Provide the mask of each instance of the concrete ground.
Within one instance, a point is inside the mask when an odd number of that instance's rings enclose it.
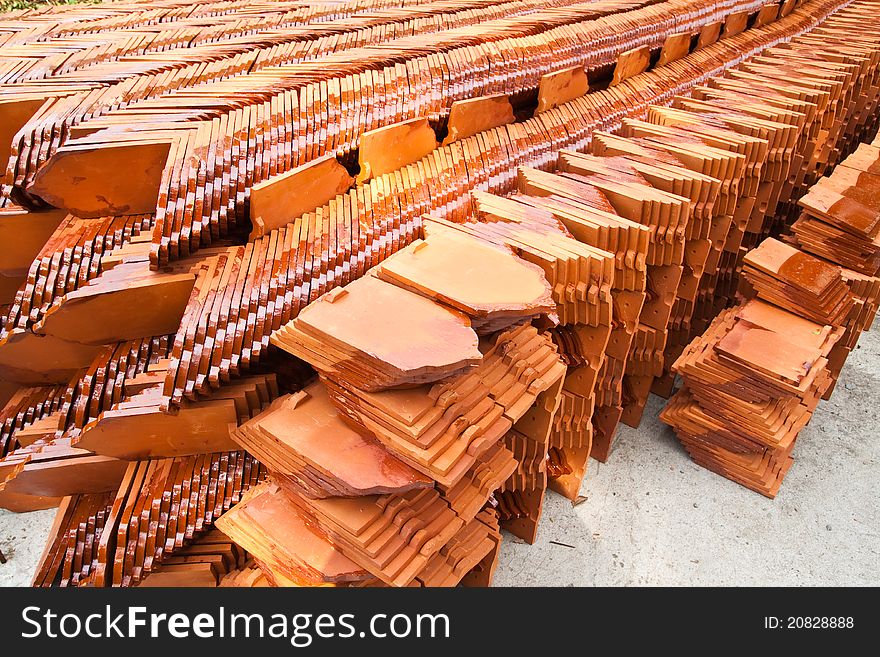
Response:
[[[821,403],[809,426],[801,433],[794,452],[795,461],[776,499],[771,501],[691,463],[670,429],[656,419],[665,400],[652,397],[639,430],[621,426],[615,449],[607,464],[592,463],[581,494],[587,499],[575,507],[556,494],[548,494],[536,544],[530,546],[506,535],[495,580],[497,586],[684,585],[880,585],[880,465],[878,445],[880,370],[880,321],[863,338],[846,365],[831,401]],[[28,585],[42,550],[55,511],[17,515],[0,510],[0,548],[8,562],[0,566],[0,585]]]

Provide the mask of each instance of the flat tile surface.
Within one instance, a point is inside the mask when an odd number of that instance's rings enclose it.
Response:
[[[603,465],[593,461],[581,494],[588,499],[574,508],[564,498],[549,492],[535,545],[529,547],[505,535],[495,586],[689,585],[880,585],[880,448],[877,443],[880,409],[875,395],[880,385],[880,326],[877,322],[850,357],[831,400],[821,403],[812,421],[799,437],[794,453],[795,462],[775,500],[769,500],[691,463],[670,429],[656,419],[664,400],[652,396],[638,431],[622,425],[613,456]],[[38,560],[55,511],[19,515],[0,510],[0,548],[9,560],[0,567],[0,585],[27,585]]]

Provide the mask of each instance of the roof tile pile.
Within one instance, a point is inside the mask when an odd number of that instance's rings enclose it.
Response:
[[[825,178],[820,179],[800,201],[805,213],[793,225],[789,241],[803,249],[769,238],[744,256],[742,291],[749,300],[720,314],[704,334],[691,342],[673,366],[685,383],[660,416],[672,426],[694,461],[769,497],[775,496],[792,461],[792,452],[799,432],[805,427],[820,399],[829,397],[846,359],[863,331],[869,327],[878,308],[879,269],[860,262],[861,273],[845,268],[852,260],[838,251],[842,244],[822,234],[823,227],[835,227],[854,239],[857,234],[864,241],[870,240],[865,230],[880,209],[880,203],[862,189],[851,192],[865,203],[843,196],[829,203],[828,190],[835,186],[847,191],[846,181],[865,172],[851,166],[869,169],[880,157],[874,146],[862,145]]]
[[[741,306],[723,311],[713,322],[706,333],[692,342],[673,365],[685,383],[661,414],[661,419],[672,425],[694,461],[769,497],[775,496],[792,461],[791,454],[798,433],[805,426],[831,381],[827,366],[829,354],[843,330],[817,324],[759,300],[753,300]]]
[[[314,365],[322,379],[298,393],[278,399],[270,408],[233,432],[235,439],[268,466],[274,484],[262,487],[218,522],[222,530],[251,553],[275,582],[353,585],[372,579],[387,585],[457,585],[477,566],[491,570],[499,541],[498,522],[521,519],[506,506],[498,513],[489,503],[491,497],[521,467],[534,472],[536,448],[509,450],[511,435],[544,447],[558,405],[565,368],[550,337],[528,323],[533,316],[552,309],[550,287],[539,268],[515,256],[511,250],[450,228],[431,228],[423,239],[391,257],[361,279],[324,295],[273,336],[274,344]],[[480,338],[471,326],[471,318],[503,327]],[[484,282],[485,294],[477,295],[464,283],[476,277]],[[447,268],[461,248],[466,256],[459,267]],[[282,527],[270,520],[280,514],[288,519]],[[518,529],[533,541],[533,526]],[[279,559],[275,545],[290,557]]]

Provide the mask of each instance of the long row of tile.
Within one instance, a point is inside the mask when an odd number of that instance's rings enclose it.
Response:
[[[5,123],[1,137],[0,161],[7,163],[10,157],[9,145],[19,149],[7,176],[3,192],[8,194],[19,170],[18,185],[21,189],[33,181],[34,171],[69,137],[69,131],[82,122],[136,102],[197,85],[243,75],[265,68],[318,59],[331,53],[379,44],[389,39],[441,31],[533,11],[538,4],[535,0],[494,3],[483,0],[457,0],[453,2],[426,2],[390,9],[380,6],[375,10],[294,26],[268,26],[260,32],[235,39],[188,45],[183,58],[178,50],[165,50],[96,62],[82,70],[55,70],[48,77],[18,82],[9,79],[0,89],[0,105]],[[576,4],[570,0],[558,0],[540,7]],[[28,163],[27,167],[17,164],[19,159]]]
[[[226,78],[269,66],[318,58],[328,53],[383,41],[389,28],[400,34],[417,33],[531,11],[534,1],[503,3],[487,7],[472,1],[456,4],[441,2],[403,8],[402,13],[385,11],[328,22],[298,30],[272,30],[262,41],[249,37],[238,42],[188,48],[186,59],[170,51],[151,56],[94,65],[82,74],[55,74],[46,82],[38,81],[25,84],[6,84],[0,87],[0,161],[9,160],[9,145],[19,148],[24,137],[15,133],[22,130],[31,147],[18,155],[28,163],[25,178],[30,181],[34,172],[68,135],[68,131],[87,117],[93,118],[110,109],[123,107],[132,102],[212,80]],[[4,252],[0,268],[0,305],[8,303],[27,274],[27,269],[63,216],[61,211],[30,213],[8,203],[6,208],[0,207],[0,226],[5,238],[17,242],[17,249]],[[4,184],[0,194],[1,207],[9,188]],[[426,20],[426,16],[441,21],[439,26]],[[70,217],[67,221],[82,224],[82,220]],[[354,38],[353,43],[342,38],[343,34]],[[561,0],[555,5],[572,3]]]
[[[612,64],[620,52],[644,45],[659,47],[670,33],[694,30],[760,4],[744,0],[695,3],[672,0],[627,11],[629,2],[588,3],[549,9],[431,34],[403,38],[353,52],[340,51],[317,60],[263,68],[243,76],[203,84],[134,103],[78,124],[69,140],[28,177],[31,158],[17,155],[35,151],[26,134],[10,159],[13,193],[30,194],[82,217],[141,212],[156,214],[152,260],[155,268],[194,252],[246,222],[251,186],[330,153],[354,153],[364,132],[409,118],[446,114],[454,101],[493,93],[516,94],[537,88],[541,75],[579,65],[591,69]],[[125,164],[138,161],[136,177]]]
[[[14,362],[19,362],[26,353],[29,364],[28,375],[35,378],[34,382],[54,379],[58,382],[65,381],[70,374],[87,363],[97,352],[97,346],[82,344],[94,341],[92,336],[87,337],[82,334],[71,334],[62,329],[54,337],[51,330],[41,332],[45,337],[35,340],[30,328],[41,324],[47,311],[55,301],[54,293],[61,295],[76,290],[80,284],[89,280],[89,273],[97,269],[91,266],[84,277],[79,262],[83,260],[83,249],[88,247],[99,259],[103,250],[87,246],[95,241],[87,238],[83,245],[70,244],[74,251],[50,252],[31,265],[30,276],[34,281],[19,291],[19,297],[13,305],[4,327],[3,344],[0,348],[0,362],[7,366],[4,370],[11,379],[24,376],[19,367],[15,372]],[[391,190],[409,185],[414,191],[407,193],[405,198],[412,196],[419,198],[422,207],[416,210],[430,210],[432,201],[427,187],[429,179],[437,169],[446,175],[453,164],[461,161],[463,155],[473,153],[481,158],[481,135],[436,151],[425,163],[429,172],[425,174],[422,166],[410,168],[410,181],[395,182],[399,173],[378,179],[367,185],[357,187],[351,190],[341,209],[346,221],[351,221],[350,217],[358,217],[359,225],[366,227],[380,241],[376,248],[377,254],[363,259],[365,245],[370,245],[370,237],[358,236],[359,231],[351,229],[354,249],[344,241],[342,245],[346,254],[361,252],[359,260],[368,266],[381,259],[387,247],[381,234],[376,234],[376,225],[394,226],[388,229],[399,231],[399,226],[418,221],[418,212],[408,209],[402,218],[397,209],[400,205],[389,206],[383,197]],[[502,140],[492,155],[500,157],[502,147],[509,151],[522,143],[522,149],[513,162],[490,162],[493,168],[515,165],[518,161],[528,161],[534,157],[528,149],[537,150],[549,142],[547,119],[553,119],[554,123],[551,127],[557,131],[565,128],[559,126],[569,112],[551,111],[534,120],[508,126],[500,131],[492,131],[489,136],[494,140]],[[318,244],[325,252],[328,247],[321,244],[326,241],[322,227],[313,228],[310,221],[305,232],[295,223],[283,231],[276,231],[246,247],[235,247],[250,262],[250,253],[264,252],[276,244],[273,272],[286,265],[291,241],[295,239],[299,246],[296,252],[298,258],[302,258],[296,269],[311,269],[309,250],[302,248],[305,243]],[[287,305],[291,298],[302,299],[301,304],[315,298],[326,286],[326,282],[317,281],[318,285],[300,284],[289,277],[278,280],[285,295],[285,310],[291,312]],[[236,347],[236,353],[227,356],[229,363],[220,370],[225,374],[229,367],[236,368],[242,356],[249,359],[249,353],[255,348],[246,343],[243,347],[247,353],[241,351],[242,347]],[[246,285],[252,294],[259,294],[259,290],[265,287],[263,279],[254,277],[257,270],[244,270],[249,281]],[[470,183],[469,178],[462,178],[463,169],[460,165],[456,174],[460,182],[457,187],[464,194]],[[115,326],[123,320],[140,321],[131,314],[131,308],[126,308],[125,317],[116,317],[106,326]],[[602,115],[608,109],[600,105],[596,108],[586,107],[578,110]],[[103,296],[103,289],[100,285],[91,286],[85,295]],[[80,314],[88,316],[89,305],[77,299]],[[144,337],[144,333],[117,336],[118,340]],[[309,275],[307,270],[304,281],[325,276],[321,271]],[[482,175],[476,169],[473,184],[481,185]],[[152,317],[161,313],[144,306],[144,312]],[[614,101],[617,94],[603,95],[606,104]],[[39,303],[30,302],[36,290],[40,290]],[[277,314],[271,318],[273,328],[280,326]],[[187,386],[182,383],[176,390],[177,399]],[[196,308],[193,314],[195,321],[199,321],[201,311]],[[323,215],[323,221],[332,220],[329,209]],[[89,222],[76,219],[83,231]],[[301,287],[298,295],[291,289],[293,283]],[[172,330],[179,319],[169,318]],[[232,262],[238,262],[239,254],[232,254]],[[275,275],[264,269],[262,277]],[[63,285],[44,285],[50,280]],[[268,332],[262,330],[264,344]],[[588,131],[588,126],[583,126],[581,133]],[[573,135],[578,142],[582,135]],[[214,290],[209,290],[206,294],[213,294]],[[255,345],[257,354],[261,348]],[[106,242],[99,231],[98,236]],[[107,246],[116,246],[115,241]],[[60,267],[60,271],[51,271]],[[66,315],[61,313],[56,318]]]
[[[84,20],[71,23],[51,14],[38,21],[29,16],[0,20],[0,43],[4,46],[0,62],[0,78],[5,82],[37,80],[56,74],[84,69],[101,62],[146,56],[164,51],[183,51],[196,45],[236,40],[275,29],[284,29],[351,16],[365,10],[405,7],[420,0],[374,0],[337,3],[273,2],[252,2],[234,0],[230,2],[210,2],[181,6],[172,2],[170,8],[118,6],[111,16],[88,20],[95,13],[81,6],[64,13],[68,19],[82,15]]]
[[[728,72],[731,77],[749,76],[751,89],[734,88],[729,106],[701,104],[691,99],[727,85],[727,78],[696,88],[690,98],[678,98],[671,108],[651,106],[645,121],[624,119],[617,135],[594,132],[592,150],[598,157],[563,151],[557,166],[559,175],[520,167],[518,191],[510,199],[549,211],[581,239],[615,254],[619,269],[611,295],[617,322],[609,337],[574,321],[556,331],[559,336],[580,334],[581,340],[558,340],[564,354],[570,355],[568,393],[579,390],[581,411],[571,417],[582,433],[554,440],[567,468],[582,474],[590,448],[590,411],[595,405],[593,457],[607,459],[617,418],[637,425],[653,380],[669,370],[668,354],[682,351],[677,344],[666,344],[671,326],[690,320],[695,297],[711,285],[724,251],[744,254],[743,240],[759,239],[779,212],[776,201],[755,206],[755,195],[777,200],[784,184],[791,184],[785,198],[799,193],[800,181],[833,164],[824,153],[848,146],[844,136],[874,129],[877,98],[876,51],[872,45],[862,51],[862,73],[840,81],[840,68],[823,64],[840,58],[833,49],[799,48],[792,43],[781,49],[767,49],[762,56],[765,67],[754,70],[748,61]],[[485,198],[477,196],[477,213],[511,216],[516,206],[495,204],[489,210]],[[834,136],[813,136],[818,125],[833,127]],[[629,220],[629,239],[619,239],[622,222]],[[860,65],[852,52],[846,63],[854,73]],[[640,244],[632,228],[647,228]],[[576,496],[580,479],[568,493]],[[611,222],[608,211],[622,215]],[[595,382],[593,390],[584,381]]]
[[[442,495],[479,476],[467,474],[494,439],[489,422],[470,424],[480,417],[469,412],[480,396],[446,396],[470,379],[488,381],[477,370],[418,388],[397,391],[392,387],[437,376],[438,368],[463,367],[474,354],[461,323],[433,317],[445,305],[469,316],[473,326],[482,326],[488,308],[474,300],[493,299],[492,310],[531,315],[549,294],[560,314],[573,299],[591,299],[598,312],[579,314],[584,327],[603,326],[601,307],[613,298],[614,262],[623,263],[618,280],[639,280],[625,271],[627,258],[596,250],[579,253],[568,227],[586,230],[574,217],[588,223],[589,211],[572,212],[579,204],[613,217],[615,197],[625,214],[639,197],[631,186],[651,188],[644,179],[622,180],[626,161],[656,168],[662,157],[647,162],[637,156],[593,157],[566,153],[568,172],[558,176],[520,167],[519,193],[507,200],[477,193],[475,215],[459,223],[426,219],[422,240],[387,259],[368,276],[324,296],[272,336],[274,344],[314,365],[323,380],[295,396],[278,400],[274,407],[233,432],[236,440],[268,466],[273,483],[265,485],[218,521],[227,535],[250,551],[271,582],[302,585],[353,584],[370,575],[390,585],[432,584],[426,573],[441,541],[470,517],[442,519],[442,505],[410,511],[427,494],[412,492],[425,484],[418,474],[430,476]],[[515,424],[503,442],[522,473],[531,470],[535,443],[552,454],[542,475],[511,477],[496,500],[500,522],[538,520],[541,498],[517,495],[549,477],[565,492],[565,478],[579,473],[565,452],[570,435],[556,441],[551,435],[570,418],[558,422],[564,392],[557,391],[552,415],[540,430]],[[726,311],[716,322],[735,315],[739,331],[762,330],[745,340],[761,346],[769,325],[778,322],[778,336],[798,336],[809,342],[819,360],[828,355],[843,330],[816,331],[812,322],[781,321],[788,313],[753,301],[743,309]],[[671,201],[705,203],[711,216],[721,184],[715,184],[715,196],[696,188],[691,199],[667,193],[666,207],[642,214],[638,224],[654,228],[653,253],[642,251],[642,259],[663,262],[665,235],[679,231],[682,246],[691,211],[669,212]],[[480,258],[476,246],[458,246],[454,240],[479,240],[507,247],[528,263],[541,264],[549,287],[543,293],[488,257]],[[699,113],[691,113],[691,140],[678,133],[677,148],[712,149],[696,136],[713,127],[712,140],[734,142],[723,149],[734,154],[736,130],[698,121]],[[778,338],[765,352],[780,351],[826,390],[831,376],[802,353],[790,354]],[[841,278],[821,290],[835,316],[846,315],[852,301]],[[309,560],[307,548],[316,537],[326,540],[322,553],[331,548],[335,567],[341,555],[350,561],[348,569],[321,569],[328,561]],[[426,303],[385,285],[383,281],[433,300],[432,312],[419,312],[408,304]],[[765,163],[767,148],[760,157],[727,158],[743,169]],[[548,199],[557,212],[538,213],[526,198]],[[391,455],[417,471],[408,473],[387,464]],[[431,405],[443,402],[436,415],[442,429],[432,431]],[[508,528],[527,539],[535,537],[521,523]],[[564,278],[578,270],[585,288],[579,297],[576,280]],[[273,520],[296,515],[300,518],[279,528]],[[511,394],[502,387],[492,395],[497,403]],[[688,170],[680,161],[663,163],[670,170]],[[776,386],[767,398],[777,400],[783,388]],[[471,563],[492,554],[477,550]],[[562,264],[573,259],[581,263],[573,269]],[[823,61],[821,50],[807,59]],[[599,336],[608,342],[610,325]],[[605,267],[584,262],[604,259]],[[483,468],[482,482],[494,470]],[[497,343],[483,354],[486,362]],[[335,411],[323,399],[328,392]],[[399,498],[387,493],[396,486]],[[517,211],[510,202],[524,202]],[[569,171],[581,164],[580,175]]]
[[[353,34],[366,33],[368,43],[382,38],[382,33],[374,34],[372,28],[362,29],[362,24],[401,27],[399,15],[389,16],[384,12],[377,16],[363,15],[352,25],[348,20],[334,27],[328,23],[298,31],[274,31],[268,42],[246,39],[233,47],[228,45],[189,48],[185,60],[172,53],[130,61],[113,62],[92,66],[82,75],[56,75],[48,82],[0,86],[0,111],[4,115],[0,125],[0,159],[9,159],[9,144],[18,154],[11,160],[25,162],[22,187],[31,181],[35,172],[84,118],[97,117],[107,109],[120,108],[139,99],[149,98],[218,78],[226,78],[269,66],[315,58],[359,43],[339,43],[339,33],[356,28]],[[38,254],[40,247],[62,219],[63,211],[31,213],[8,203],[11,186],[4,183],[0,203],[7,202],[7,208],[0,207],[0,228],[6,237],[17,242],[18,248],[4,252],[0,266],[0,304],[8,303],[25,277],[28,265]],[[483,16],[508,15],[531,11],[533,3],[521,2],[458,12],[461,4],[438,3],[405,9],[404,16],[417,15],[425,11],[441,11],[436,17],[466,24]],[[601,14],[605,5],[594,4],[591,10]],[[15,180],[15,172],[11,171],[7,183]],[[613,9],[631,5],[615,3]],[[82,220],[67,218],[72,221],[83,225]],[[13,317],[5,323],[18,324]],[[291,158],[288,145],[287,161]]]

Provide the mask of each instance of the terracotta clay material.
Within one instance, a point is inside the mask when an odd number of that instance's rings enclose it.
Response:
[[[48,164],[39,171],[28,191],[42,198],[50,204],[81,217],[98,217],[112,215],[151,213],[155,211],[163,170],[169,154],[169,142],[143,142],[101,144],[96,147],[65,147],[59,150]]]
[[[416,118],[408,121],[386,126],[364,133],[360,139],[359,157],[360,171],[357,178],[361,182],[375,178],[417,161],[432,151],[437,147],[436,136],[426,118]]]
[[[351,187],[354,180],[331,153],[306,164],[252,186],[250,200],[250,215],[252,227],[249,239],[254,239],[290,222],[304,214],[327,203]]]
[[[73,7],[19,17],[0,36],[0,116],[7,117],[0,227],[15,252],[0,256],[0,305],[6,305],[0,343],[0,385],[0,503],[18,509],[60,506],[33,583],[42,586],[450,586],[490,584],[503,529],[534,542],[548,487],[577,503],[590,460],[611,458],[618,422],[638,426],[650,390],[674,395],[663,415],[696,463],[772,497],[794,460],[797,439],[880,306],[880,146],[856,143],[877,132],[878,17],[871,2],[831,0],[759,4],[702,0],[572,3],[566,0],[388,6],[386,0],[282,5],[209,4],[178,9]],[[52,224],[46,203],[75,211]]]
[[[195,282],[195,275],[191,273],[151,273],[147,262],[119,265],[74,291],[56,300],[40,322],[34,326],[34,332],[77,343],[96,345],[171,333],[179,326]]]
[[[449,231],[431,232],[425,239],[416,242],[387,260],[375,270],[379,278],[439,301],[469,315],[475,324],[509,317],[510,321],[553,311],[554,306],[550,288],[539,268],[516,257],[508,250],[494,246],[482,240]]]
[[[266,483],[251,490],[240,503],[218,520],[217,527],[251,553],[270,574],[276,585],[315,586],[355,582],[371,579],[371,575],[341,554],[329,541],[310,527],[295,505],[291,503],[284,492],[275,485]]]
[[[401,492],[433,485],[432,481],[398,460],[386,451],[379,442],[355,432],[339,418],[322,384],[314,383],[297,394],[277,398],[269,408],[235,430],[232,435],[236,441],[255,455],[278,476],[282,475],[305,495],[319,497],[340,495],[352,496]]]
[[[586,73],[583,67],[579,66],[546,74],[541,78],[538,93],[538,105],[535,113],[540,113],[552,109],[588,93],[589,89],[589,84]]]
[[[512,105],[508,97],[501,94],[496,94],[481,97],[455,101],[451,106],[447,125],[448,129],[448,134],[441,144],[445,146],[453,142],[473,136],[481,132],[512,123],[515,119]]]
[[[647,70],[650,63],[650,49],[647,45],[624,52],[618,56],[613,78],[609,86],[616,86],[626,80],[642,73]]]
[[[273,343],[326,372],[345,372],[368,368],[376,374],[363,379],[366,389],[374,390],[435,380],[477,363],[482,356],[477,348],[477,336],[471,328],[469,319],[461,313],[372,276],[366,276],[343,288],[329,293],[302,311],[295,320],[272,336]],[[422,344],[412,343],[417,337]]]
[[[678,60],[687,55],[690,50],[691,34],[687,32],[669,35],[664,42],[657,65],[662,66]]]

